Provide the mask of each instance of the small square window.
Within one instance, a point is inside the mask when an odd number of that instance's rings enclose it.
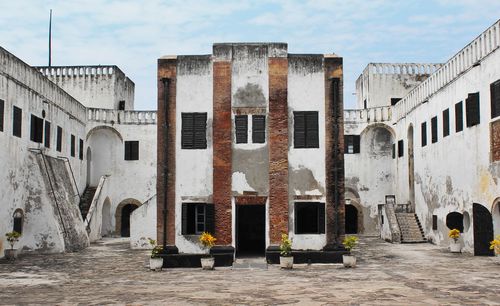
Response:
[[[294,207],[295,215],[294,221],[295,225],[295,234],[321,234],[325,233],[325,203],[313,202],[297,202]]]
[[[125,141],[125,154],[124,159],[127,160],[139,160],[139,141]]]
[[[201,203],[182,203],[182,235],[199,235],[205,232],[214,233],[214,208],[213,204]]]
[[[344,135],[344,153],[347,154],[355,154],[360,153],[360,135]]]
[[[318,112],[314,111],[304,111],[302,112],[294,112],[294,148],[319,148],[318,123]]]

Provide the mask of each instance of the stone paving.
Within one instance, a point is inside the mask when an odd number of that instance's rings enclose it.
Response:
[[[292,271],[281,270],[272,264],[266,269],[260,265],[254,269],[244,269],[218,268],[212,272],[199,269],[171,269],[160,272],[151,272],[146,268],[147,252],[130,250],[125,239],[106,239],[79,253],[44,255],[34,255],[23,257],[12,264],[0,259],[0,304],[166,304],[170,305],[239,304],[291,304],[312,305],[335,304],[405,305],[456,304],[500,304],[500,267],[492,257],[475,257],[463,254],[451,254],[446,250],[430,244],[390,244],[375,238],[362,237],[358,255],[358,268],[346,269],[340,264],[326,265],[296,265]]]

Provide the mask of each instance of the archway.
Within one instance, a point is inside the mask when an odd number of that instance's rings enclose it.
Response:
[[[415,191],[414,168],[414,132],[413,125],[410,124],[408,131],[407,140],[408,138],[408,171],[409,193],[409,200],[413,209],[415,209]]]
[[[490,243],[493,239],[493,227],[492,216],[487,208],[480,204],[474,203],[473,206],[473,218],[474,252],[474,256],[494,256],[493,250],[489,250]]]
[[[106,236],[110,235],[112,232],[112,226],[111,207],[111,203],[109,197],[107,197],[104,202],[102,208],[102,219],[101,236],[105,237]]]
[[[358,192],[352,188],[346,186],[345,191],[345,230],[347,234],[370,233],[376,231],[376,224],[371,222],[371,220],[364,220],[363,212],[363,208],[360,204],[360,200]]]
[[[113,128],[105,126],[99,126],[92,129],[87,135],[88,142],[87,143],[91,150],[91,158],[90,169],[87,164],[87,170],[90,170],[90,178],[87,185],[93,186],[97,186],[101,176],[113,173],[113,169],[116,169],[116,160],[121,156],[123,141],[121,135]]]
[[[86,182],[86,186],[90,186],[91,178],[91,165],[92,167],[91,160],[92,162],[91,155],[91,150],[90,145],[87,149],[86,159],[87,165],[87,171]]]
[[[361,150],[361,154],[368,154],[372,158],[378,159],[382,158],[386,158],[391,159],[392,151],[392,144],[394,141],[394,133],[392,129],[388,126],[384,124],[380,123],[369,124],[360,134]]]
[[[492,212],[493,226],[495,238],[498,235],[500,235],[500,199],[496,199],[492,207]]]
[[[348,234],[357,234],[358,232],[358,209],[353,205],[346,205],[345,208],[345,233]]]
[[[117,206],[115,216],[115,221],[116,231],[115,229],[116,234],[125,237],[130,237],[130,217],[133,211],[139,207],[142,203],[135,199],[125,199]]]

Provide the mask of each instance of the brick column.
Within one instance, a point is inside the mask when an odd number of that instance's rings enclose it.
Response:
[[[231,60],[224,60],[222,61],[214,61],[213,66],[213,197],[215,212],[215,235],[217,239],[217,245],[230,245],[232,242],[232,218],[231,203],[232,163],[232,132],[231,111]]]
[[[175,159],[176,141],[175,137],[176,123],[176,73],[177,59],[173,57],[158,60],[158,74],[157,79],[158,97],[157,126],[157,239],[159,246],[164,243],[164,234],[165,210],[166,208],[167,222],[166,228],[167,234],[167,241],[168,245],[175,245]],[[165,94],[168,94],[168,110],[166,106]],[[166,116],[168,112],[168,119]]]
[[[288,233],[289,218],[288,209],[289,202],[288,195],[288,112],[287,101],[288,57],[270,57],[268,61],[269,77],[269,163],[269,227],[270,243],[275,245],[280,243],[282,233]]]
[[[325,163],[326,169],[326,208],[327,244],[326,248],[339,246],[345,234],[345,213],[344,190],[344,140],[343,117],[343,73],[342,58],[334,56],[325,56],[325,127],[326,143],[325,141],[326,159]]]

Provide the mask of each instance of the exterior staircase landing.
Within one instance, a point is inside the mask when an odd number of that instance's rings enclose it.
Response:
[[[81,195],[81,200],[79,205],[80,211],[82,215],[84,221],[86,217],[89,210],[96,191],[97,187],[92,187],[88,186],[85,190],[82,196]]]
[[[424,235],[423,229],[417,216],[415,213],[406,213],[400,212],[395,214],[398,222],[401,234],[401,243],[423,243],[428,242]]]

